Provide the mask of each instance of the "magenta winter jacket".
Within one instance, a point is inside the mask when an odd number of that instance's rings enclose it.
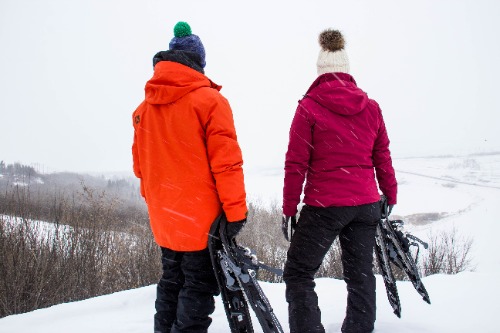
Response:
[[[318,207],[341,206],[354,206],[377,202],[380,198],[377,183],[382,193],[388,197],[388,204],[397,204],[397,184],[390,154],[388,137],[380,108],[376,102],[368,98],[367,94],[357,87],[355,80],[351,75],[343,73],[327,73],[320,76],[315,80],[298,106],[290,130],[288,150],[286,154],[283,199],[283,214],[290,216],[296,215],[304,181],[306,180],[303,203]]]

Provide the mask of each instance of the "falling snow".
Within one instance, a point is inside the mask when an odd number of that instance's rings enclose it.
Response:
[[[500,277],[500,260],[496,252],[497,236],[500,231],[498,220],[500,207],[500,154],[465,157],[474,159],[475,163],[463,163],[464,157],[394,160],[396,170],[407,171],[397,174],[400,185],[399,201],[392,214],[404,217],[417,214],[431,214],[436,220],[423,224],[412,224],[405,227],[415,235],[425,240],[429,233],[454,228],[460,233],[474,237],[473,255],[476,266],[476,272],[464,272],[457,275],[433,275],[423,279],[432,301],[431,305],[422,301],[409,282],[397,282],[402,306],[402,318],[398,319],[393,313],[387,300],[382,279],[377,275],[377,319],[374,333],[440,333],[497,332],[497,301],[500,297],[500,288],[495,288]],[[25,314],[6,317],[0,320],[0,333],[42,333],[65,332],[82,333],[143,332],[151,329],[156,289],[154,285],[78,302],[59,305]],[[328,333],[339,333],[346,305],[346,292],[344,281],[323,278],[317,280],[317,290],[325,328]],[[283,174],[278,171],[262,170],[247,173],[247,183],[253,185],[248,188],[249,195],[271,201],[280,195]],[[286,332],[288,332],[286,303],[283,284],[261,284]],[[209,332],[216,333],[228,332],[227,323],[220,298],[217,298],[213,322]],[[468,177],[470,185],[456,180]],[[258,327],[255,332],[263,332]]]

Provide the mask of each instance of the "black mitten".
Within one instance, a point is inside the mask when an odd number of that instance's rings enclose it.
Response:
[[[237,235],[241,230],[246,222],[246,219],[243,220],[235,222],[227,222],[226,225],[226,235],[229,241],[230,241],[236,237]]]

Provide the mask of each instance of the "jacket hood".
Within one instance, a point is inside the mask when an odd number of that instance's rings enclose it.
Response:
[[[312,99],[320,105],[333,112],[343,115],[354,115],[364,110],[368,103],[369,99],[366,93],[357,87],[355,80],[351,75],[344,73],[327,73],[320,76],[312,83],[305,96]]]
[[[154,68],[154,76],[146,83],[145,90],[145,98],[147,103],[152,104],[169,104],[174,102],[196,89],[204,87],[208,87],[220,90],[222,87],[214,83],[203,74],[189,67],[176,62],[168,61],[161,61],[156,64]]]

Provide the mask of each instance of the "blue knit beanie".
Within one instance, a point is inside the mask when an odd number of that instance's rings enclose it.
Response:
[[[199,55],[201,59],[201,63],[200,63],[203,68],[206,66],[205,57],[205,50],[203,45],[200,39],[196,34],[192,34],[191,28],[188,23],[184,22],[178,22],[174,28],[174,36],[169,44],[169,49],[171,50],[186,51],[193,52]]]

